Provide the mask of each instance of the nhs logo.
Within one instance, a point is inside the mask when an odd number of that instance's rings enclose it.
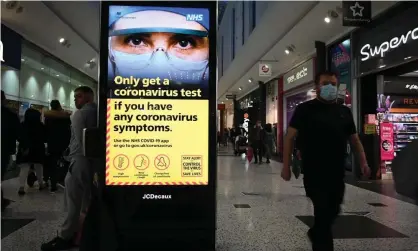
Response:
[[[187,14],[186,19],[188,21],[203,21],[203,14]]]

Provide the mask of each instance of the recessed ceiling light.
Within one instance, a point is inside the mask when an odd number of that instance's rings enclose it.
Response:
[[[414,71],[414,72],[418,73],[418,70]]]
[[[251,83],[252,81],[251,77],[249,80],[248,78],[248,82]]]
[[[56,76],[57,77],[59,77],[58,73]]]
[[[228,100],[228,98],[225,99]]]
[[[65,42],[65,38],[60,38],[59,41],[60,43],[64,43]]]
[[[387,66],[386,65],[383,65],[379,66],[379,68],[383,68]]]
[[[291,53],[290,52],[287,48],[285,51],[285,55],[286,53],[287,55]]]
[[[71,80],[68,80],[68,82],[71,82]]]
[[[77,85],[80,87],[81,87],[81,85]]]
[[[330,23],[331,19],[329,17],[325,17],[324,20],[326,23]]]
[[[224,104],[223,100],[221,103]]]
[[[241,87],[238,88],[241,92],[242,88]]]
[[[408,60],[412,58],[412,56],[407,56],[409,57],[405,57],[404,60]]]
[[[42,70],[44,70],[43,66],[41,69]]]
[[[23,62],[25,62],[25,59],[23,58],[20,60]]]

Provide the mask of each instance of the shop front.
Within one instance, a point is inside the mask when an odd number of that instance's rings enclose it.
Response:
[[[49,109],[49,104],[51,100],[55,99],[59,100],[64,109],[70,112],[75,109],[73,98],[74,94],[74,89],[80,86],[90,86],[96,93],[97,86],[97,82],[86,75],[53,57],[35,45],[27,41],[18,34],[6,26],[2,25],[1,33],[4,52],[1,70],[1,89],[5,92],[8,106],[22,118],[26,110],[31,107],[41,111]]]
[[[391,165],[394,159],[403,157],[401,153],[413,141],[418,139],[418,14],[418,3],[400,3],[388,12],[388,14],[374,21],[370,26],[358,30],[352,35],[356,82],[359,96],[359,127],[361,127],[361,135],[367,158],[373,172],[373,178],[380,179],[392,179]]]
[[[280,135],[284,135],[286,131],[290,121],[297,106],[302,103],[310,100],[316,98],[316,93],[314,89],[314,81],[315,77],[314,64],[314,57],[296,67],[287,73],[283,77],[283,107],[284,109],[282,125],[283,123],[283,132],[280,132]]]
[[[275,79],[265,84],[266,86],[266,124],[271,124],[275,137],[277,137],[278,131],[278,106],[279,108],[278,102],[279,88],[279,83],[277,79]],[[273,153],[275,155],[277,155],[278,151],[278,147],[276,146]]]
[[[263,113],[259,111],[266,108],[261,106],[260,92],[261,92],[260,88],[255,89],[255,90],[241,98],[237,100],[238,108],[234,112],[234,116],[237,116],[236,120],[238,121],[238,126],[242,131],[244,135],[248,135],[248,131],[249,127],[254,125],[257,120],[261,120],[260,116]]]

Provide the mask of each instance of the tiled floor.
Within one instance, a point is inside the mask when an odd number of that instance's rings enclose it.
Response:
[[[306,235],[308,225],[312,223],[312,210],[310,201],[305,197],[301,180],[293,180],[287,183],[282,181],[280,177],[280,164],[274,161],[270,164],[256,165],[247,163],[240,157],[232,157],[225,151],[218,158],[218,231],[217,250],[245,251],[249,250],[260,251],[309,251],[310,247]],[[336,250],[343,251],[405,251],[418,250],[418,206],[354,186],[347,185],[345,201],[343,208],[343,216],[337,222],[334,228],[336,238],[335,242]],[[33,189],[25,196],[21,198],[17,195],[17,179],[11,179],[3,183],[6,197],[15,200],[2,216],[5,219],[23,219],[17,221],[22,227],[2,238],[2,250],[19,251],[36,251],[42,242],[54,236],[62,219],[63,199],[62,193],[51,194]],[[387,207],[376,207],[369,204],[380,203]],[[4,226],[3,230],[13,223],[9,221]]]

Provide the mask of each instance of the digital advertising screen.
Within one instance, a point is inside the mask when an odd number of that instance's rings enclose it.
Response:
[[[201,186],[208,185],[209,141],[209,29],[214,27],[209,27],[209,8],[193,8],[138,6],[126,6],[110,5],[108,24],[108,49],[106,129],[106,185],[115,186],[127,185],[138,186],[168,185],[173,186],[190,185]]]

